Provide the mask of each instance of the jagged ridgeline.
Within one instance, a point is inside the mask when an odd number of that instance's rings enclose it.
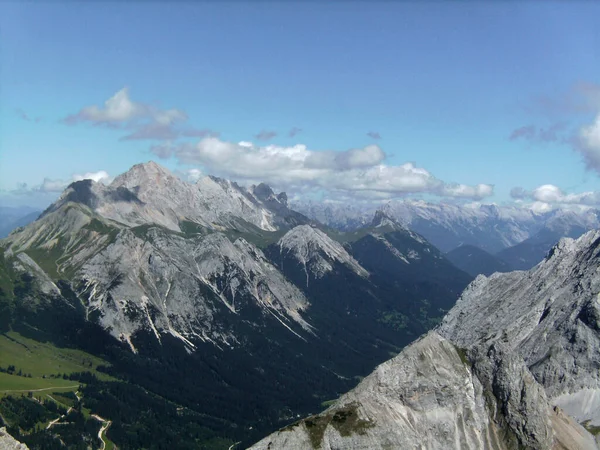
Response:
[[[257,443],[252,449],[413,449],[532,449],[595,450],[600,441],[600,231],[590,231],[577,240],[565,238],[556,245],[542,262],[528,272],[496,273],[488,277],[480,275],[472,282],[438,327],[407,347],[397,356],[381,365],[354,389],[342,396],[325,411],[287,426]]]
[[[229,181],[209,176],[191,185],[152,162],[135,166],[106,186],[87,180],[74,183],[37,220],[0,241],[0,287],[1,327],[26,337],[80,349],[107,361],[102,370],[112,379],[87,383],[86,398],[102,416],[113,421],[106,435],[120,448],[140,448],[172,440],[181,448],[225,448],[237,441],[248,444],[302,415],[319,412],[322,402],[332,400],[355,385],[378,364],[401,351],[404,346],[439,323],[472,278],[449,263],[437,249],[381,212],[368,227],[342,234],[289,209],[285,193],[277,194],[263,184],[247,189]],[[157,418],[147,412],[154,409],[164,411],[158,436]]]

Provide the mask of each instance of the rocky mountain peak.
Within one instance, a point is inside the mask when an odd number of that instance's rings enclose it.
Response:
[[[386,209],[378,209],[375,213],[371,223],[371,227],[378,228],[389,227],[395,230],[406,230],[406,228],[399,223],[396,219],[394,219]]]
[[[153,161],[134,165],[126,172],[116,177],[110,185],[113,188],[124,187],[128,189],[134,189],[141,192],[155,189],[169,183],[181,184],[185,183],[175,176],[167,169]]]
[[[264,202],[269,203],[278,203],[282,206],[286,208],[288,207],[288,202],[287,195],[284,191],[276,195],[270,186],[264,183],[259,184],[251,187],[251,191],[255,197]]]
[[[44,216],[59,209],[70,202],[84,205],[93,210],[101,203],[102,196],[105,190],[105,186],[90,179],[72,182],[63,192],[58,199],[45,210],[40,217]]]
[[[600,303],[598,295],[600,291],[600,231],[593,230],[578,239],[564,238],[552,248],[545,260],[529,271],[495,274],[488,278],[480,276],[468,287],[444,320],[438,332],[463,348],[473,348],[484,342],[500,341],[523,359],[538,382],[542,384],[551,401],[581,422],[589,421],[600,426],[600,336],[597,317],[600,317]]]
[[[290,254],[303,266],[307,276],[307,284],[311,275],[315,278],[320,278],[334,269],[334,264],[339,263],[349,268],[357,274],[364,277],[368,276],[368,272],[348,253],[340,243],[335,241],[330,238],[322,231],[317,228],[310,225],[300,225],[287,232],[278,242],[281,253],[285,252]]]
[[[308,218],[287,208],[287,197],[284,192],[277,195],[264,183],[255,187],[253,192],[231,181],[212,176],[203,177],[194,184],[184,181],[160,165],[152,161],[133,166],[130,170],[116,177],[109,186],[87,180],[72,183],[55,203],[49,207],[46,213],[56,210],[69,201],[85,205],[104,218],[113,220],[128,226],[135,226],[145,224],[156,224],[175,231],[181,231],[181,222],[192,222],[210,229],[236,228],[248,223],[266,231],[274,231],[282,228],[287,229],[295,225],[309,222]]]
[[[274,192],[270,186],[264,183],[261,183],[257,185],[252,187],[252,191],[254,195],[258,198],[262,200],[266,200],[275,197],[275,196]]]

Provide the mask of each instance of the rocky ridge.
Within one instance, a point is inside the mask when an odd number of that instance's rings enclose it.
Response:
[[[388,448],[467,449],[596,449],[597,445],[590,431],[597,433],[600,416],[598,407],[600,346],[600,274],[600,232],[592,230],[577,240],[563,239],[553,249],[545,260],[529,272],[516,272],[478,277],[466,290],[440,326],[403,350],[398,356],[381,365],[355,388],[322,413],[289,426],[255,444],[254,449],[303,448],[383,449]]]
[[[79,181],[71,184],[60,197],[44,214],[54,211],[69,202],[84,204],[101,216],[128,226],[133,226],[153,223],[174,231],[182,231],[182,222],[192,222],[210,229],[223,229],[238,225],[243,221],[264,231],[275,231],[284,224],[288,209],[283,195],[275,202],[269,197],[261,199],[250,190],[244,188],[233,182],[211,176],[202,177],[195,185],[182,180],[154,162],[135,165],[127,172],[115,178],[109,186],[89,180]],[[294,215],[297,222],[310,222],[298,213]]]
[[[302,225],[294,228],[284,235],[278,242],[281,253],[291,253],[294,257],[304,268],[309,283],[309,273],[316,278],[320,278],[333,269],[332,263],[337,262],[346,266],[359,276],[366,277],[369,275],[368,271],[361,266],[346,250],[342,245],[331,239],[322,231],[309,225]]]
[[[26,444],[21,443],[15,439],[8,433],[3,426],[0,430],[0,450],[29,450]]]

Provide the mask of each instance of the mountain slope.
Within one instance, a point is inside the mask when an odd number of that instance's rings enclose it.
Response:
[[[507,272],[511,270],[508,263],[500,259],[477,247],[470,245],[463,245],[445,254],[446,258],[452,262],[457,267],[473,276],[481,274],[488,276],[496,272]]]
[[[349,244],[352,253],[359,263],[373,274],[373,278],[384,279],[402,292],[409,293],[409,297],[421,299],[420,304],[414,305],[417,309],[424,308],[432,314],[440,317],[453,306],[454,302],[447,299],[456,298],[472,278],[472,277],[458,269],[445,258],[439,250],[418,234],[406,228],[382,211],[378,211],[375,215],[368,233]]]
[[[599,268],[600,232],[592,230],[576,241],[566,238],[554,247],[546,260],[528,272],[497,273],[490,277],[480,276],[469,286],[438,328],[406,348],[396,357],[381,365],[356,388],[343,396],[325,412],[293,424],[262,440],[251,448],[260,449],[340,448],[357,449],[361,448],[502,449],[516,448],[557,449],[597,449],[595,439],[582,425],[596,433],[600,422],[599,394],[600,308],[597,296],[600,286]]]

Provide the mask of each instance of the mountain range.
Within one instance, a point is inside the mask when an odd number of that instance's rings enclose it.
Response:
[[[543,213],[537,213],[527,208],[515,206],[479,205],[464,205],[441,203],[431,203],[420,200],[391,201],[379,207],[368,207],[350,206],[336,203],[294,202],[293,207],[307,216],[339,230],[352,230],[368,224],[373,214],[379,209],[384,210],[387,215],[425,238],[443,252],[448,254],[459,267],[475,275],[480,273],[489,274],[489,270],[528,270],[541,261],[553,245],[562,237],[578,237],[587,231],[600,227],[599,211],[592,209],[577,212],[563,209],[557,209]],[[488,255],[492,255],[497,262],[491,263]]]
[[[285,427],[257,443],[255,448],[597,448],[593,436],[600,426],[598,364],[597,251],[600,235],[595,231],[552,244],[562,236],[578,236],[594,224],[595,215],[556,212],[542,216],[523,210],[482,207],[475,209],[405,203],[390,204],[373,211],[368,220],[352,211],[341,230],[321,222],[313,210],[310,217],[290,207],[285,193],[276,193],[264,183],[248,187],[208,175],[195,183],[187,183],[151,161],[135,166],[106,185],[89,180],[74,182],[36,219],[0,241],[0,345],[11,346],[11,354],[32,353],[32,341],[83,353],[92,370],[61,375],[80,383],[75,412],[61,427],[39,429],[33,417],[54,417],[53,403],[8,397],[0,398],[0,419],[8,432],[34,449],[82,439],[93,449],[102,433],[120,448],[161,448],[177,442],[177,448],[245,448],[279,427]],[[445,254],[417,230],[429,222],[431,235],[461,243]],[[469,230],[476,243],[488,242],[487,249],[460,241]],[[0,368],[0,377],[16,377],[14,365]],[[103,418],[104,430],[87,418],[91,413]],[[533,269],[506,273],[519,264]]]
[[[245,188],[226,180],[208,176],[193,184],[183,181],[153,162],[135,166],[106,186],[88,179],[73,183],[33,222],[0,241],[0,304],[3,329],[83,350],[108,362],[104,370],[113,377],[196,413],[209,436],[250,442],[295,417],[320,410],[320,405],[352,387],[358,379],[442,320],[472,277],[452,265],[437,248],[384,213],[375,214],[368,226],[346,233],[335,231],[289,208],[285,194],[276,194],[265,184]],[[108,433],[119,447],[134,448],[145,445],[130,434],[141,424],[115,420]],[[88,386],[88,395],[100,396],[121,388],[111,383],[98,390]],[[98,412],[110,418],[115,409]],[[196,437],[188,445],[199,445]]]

